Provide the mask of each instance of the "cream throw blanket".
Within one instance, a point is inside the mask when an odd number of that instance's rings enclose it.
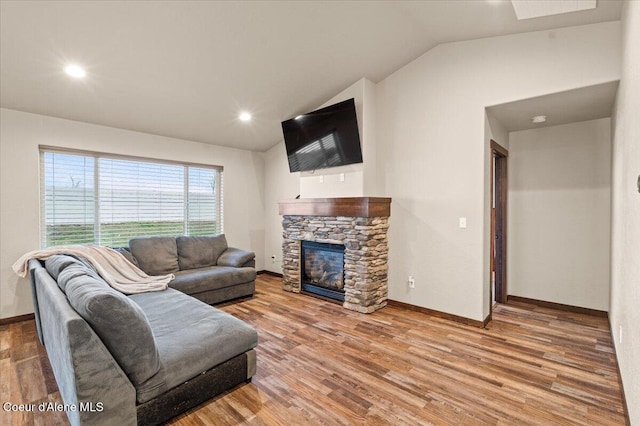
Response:
[[[131,294],[165,290],[169,282],[175,278],[173,274],[157,276],[149,276],[130,262],[120,253],[107,247],[92,245],[69,245],[55,247],[26,253],[15,262],[12,267],[15,273],[24,278],[28,275],[28,263],[30,259],[36,259],[45,260],[53,255],[66,254],[82,257],[91,263],[102,278],[113,288],[125,294]]]

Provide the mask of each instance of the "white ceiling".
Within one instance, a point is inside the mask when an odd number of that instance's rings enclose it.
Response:
[[[487,108],[487,112],[500,122],[508,132],[545,127],[609,117],[611,117],[618,85],[618,81],[611,82],[572,90],[507,103]],[[547,121],[539,124],[534,124],[531,119],[540,115],[547,115]]]
[[[7,108],[172,137],[259,151],[270,148],[282,139],[280,121],[313,109],[364,76],[376,83],[439,43],[621,19],[621,1],[599,0],[597,9],[520,21],[516,19],[511,2],[491,0],[444,1],[264,1],[260,2],[78,1],[2,1],[0,7],[0,105]],[[61,71],[64,64],[72,61],[86,66],[89,75],[82,81],[72,81]],[[254,118],[248,125],[236,119],[240,109],[252,111]]]

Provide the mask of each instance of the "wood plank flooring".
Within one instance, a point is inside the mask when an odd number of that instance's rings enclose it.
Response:
[[[174,419],[170,424],[177,426],[208,425],[611,425],[625,425],[625,417],[607,319],[519,304],[499,305],[485,330],[395,307],[387,307],[369,316],[349,311],[338,305],[307,296],[282,292],[279,278],[260,274],[257,283],[257,294],[253,299],[222,305],[222,309],[252,324],[259,332],[258,371],[251,384],[240,386]],[[24,403],[61,400],[44,350],[37,341],[33,320],[0,327],[0,402]],[[55,425],[68,424],[63,413],[8,413],[0,410],[2,425]]]

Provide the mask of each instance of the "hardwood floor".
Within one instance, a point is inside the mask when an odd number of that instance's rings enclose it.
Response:
[[[258,371],[251,384],[241,386],[173,420],[171,425],[338,425],[342,424],[395,425],[526,425],[625,425],[625,417],[607,319],[520,304],[499,305],[485,330],[395,307],[388,307],[369,315],[345,310],[341,306],[307,296],[282,292],[279,278],[260,274],[257,283],[257,295],[250,300],[222,305],[222,309],[252,324],[259,332]],[[0,400],[15,403],[61,401],[44,350],[37,342],[33,320],[0,327]],[[1,410],[2,424],[67,424],[63,413],[8,413]]]

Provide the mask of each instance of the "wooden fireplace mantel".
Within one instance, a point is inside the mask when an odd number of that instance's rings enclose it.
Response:
[[[391,198],[375,197],[344,197],[342,198],[305,198],[290,200],[283,200],[279,201],[279,215],[322,216],[366,217],[390,217],[390,210]]]

